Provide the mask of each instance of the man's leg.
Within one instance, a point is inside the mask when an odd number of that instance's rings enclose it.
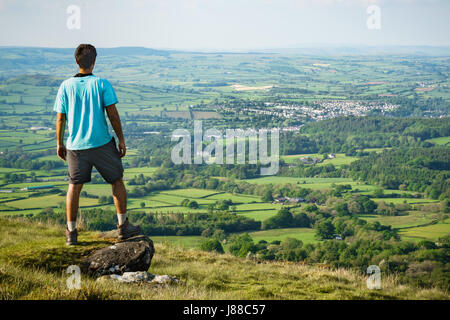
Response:
[[[135,226],[130,223],[127,218],[127,198],[125,186],[123,182],[123,173],[124,171],[119,153],[116,146],[114,138],[104,146],[94,149],[90,155],[90,158],[93,164],[104,180],[111,184],[114,202],[116,209],[118,220],[118,239],[123,240],[142,233],[142,232],[139,226]]]
[[[121,225],[125,222],[126,218],[127,203],[127,199],[126,190],[122,179],[119,179],[112,183],[112,190],[114,202],[115,205],[118,218],[118,224]]]
[[[127,207],[126,201],[127,199],[126,190],[122,178],[120,178],[111,184],[112,186],[112,191],[118,219],[118,239],[123,240],[143,233],[139,226],[135,226],[128,222],[126,211]]]
[[[66,206],[67,224],[69,231],[74,231],[76,224],[77,215],[79,206],[79,199],[83,184],[69,184],[67,192],[66,201]]]

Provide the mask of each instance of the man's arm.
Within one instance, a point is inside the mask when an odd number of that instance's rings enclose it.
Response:
[[[126,153],[126,149],[125,142],[122,129],[120,117],[116,107],[115,104],[105,107],[107,115],[116,134],[119,140],[119,144],[120,158],[124,157]]]
[[[57,149],[57,153],[58,157],[64,161],[66,160],[66,153],[67,153],[66,149],[64,145],[64,135],[66,120],[66,114],[64,113],[57,113],[56,128]]]

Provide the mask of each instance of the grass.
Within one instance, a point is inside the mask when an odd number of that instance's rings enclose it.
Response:
[[[21,189],[22,188],[36,186],[53,185],[54,187],[61,188],[67,187],[68,183],[67,181],[53,181],[49,182],[47,181],[43,181],[41,182],[28,182],[14,183],[8,184],[2,187],[3,188],[17,188]]]
[[[248,203],[261,202],[261,198],[257,196],[247,195],[241,195],[229,193],[218,193],[220,194],[216,194],[206,197],[205,199],[217,201],[218,200],[227,200],[231,199],[233,203]]]
[[[300,240],[305,244],[310,243],[316,243],[318,240],[314,238],[315,230],[310,228],[287,228],[283,229],[279,229],[259,231],[248,233],[253,239],[256,243],[261,240],[266,240],[264,241],[271,242],[277,240],[281,241],[287,238],[294,238]]]
[[[401,204],[405,202],[409,204],[421,204],[436,203],[440,201],[438,200],[427,199],[419,198],[372,198],[372,200],[378,203],[378,202],[383,201],[386,203],[388,203]]]
[[[124,171],[124,177],[128,178],[132,178],[137,175],[142,174],[145,176],[151,176],[159,169],[155,167],[140,167],[138,168],[126,168]]]
[[[400,235],[405,239],[411,239],[411,238],[415,239],[424,240],[422,239],[431,240],[436,240],[440,237],[442,237],[450,234],[450,221],[450,219],[426,226],[414,228],[406,229],[400,231]]]
[[[363,215],[357,216],[369,222],[375,222],[377,221],[384,225],[390,225],[395,228],[400,228],[411,227],[426,224],[432,222],[434,219],[428,214],[423,212],[417,211],[411,211],[406,214],[408,215],[394,216],[368,215]]]
[[[380,153],[385,150],[392,149],[390,148],[366,148],[361,151],[366,152],[373,152]]]
[[[182,197],[185,198],[203,198],[219,193],[215,190],[198,189],[194,188],[185,188],[187,189],[182,189],[168,190],[161,193]]]
[[[155,243],[156,252],[149,272],[157,274],[168,274],[180,278],[184,284],[155,288],[144,285],[118,283],[110,281],[99,282],[83,274],[81,280],[81,288],[77,290],[70,290],[65,286],[68,276],[65,272],[67,266],[80,263],[80,259],[94,249],[106,246],[108,242],[98,238],[94,232],[80,232],[80,246],[67,248],[64,244],[63,230],[60,226],[31,223],[26,221],[0,218],[0,299],[150,299],[154,300],[159,299],[450,299],[448,293],[435,289],[420,289],[406,285],[399,285],[394,275],[382,277],[382,290],[371,290],[366,287],[366,275],[343,269],[331,270],[298,263],[278,262],[261,262],[235,257],[229,254],[218,254],[183,248],[166,243]]]
[[[307,177],[301,178],[291,177],[273,176],[268,177],[262,177],[251,179],[241,180],[253,184],[294,184],[303,188],[307,188],[315,190],[331,189],[333,184],[339,185],[344,184],[348,184],[352,186],[352,190],[361,193],[369,193],[376,189],[376,186],[371,185],[357,182],[349,178],[315,178]],[[390,191],[392,190],[386,190],[386,192]]]
[[[319,186],[325,188],[330,187],[332,183],[349,183],[354,181],[348,178],[300,178],[290,177],[272,176],[264,177],[242,180],[249,183],[262,184],[284,184],[288,183],[295,184],[300,184],[306,188],[313,188],[313,186]],[[307,182],[304,185],[303,182]]]
[[[20,209],[25,209],[44,208],[53,206],[57,206],[57,204],[61,202],[65,202],[66,197],[53,194],[54,195],[48,195],[36,197],[26,198],[28,199],[19,200],[8,202],[8,206],[14,207]],[[81,207],[87,206],[98,205],[98,199],[85,198],[81,198]]]
[[[302,158],[309,158],[307,157],[314,158],[318,158],[322,159],[323,155],[321,154],[315,153],[317,154],[304,154],[286,155],[282,155],[281,154],[280,159],[282,159],[286,162],[284,163],[293,164],[295,163]]]
[[[336,157],[332,159],[326,159],[321,163],[318,165],[323,165],[332,164],[337,167],[341,166],[342,165],[348,165],[352,162],[359,159],[356,157],[347,156],[344,154],[339,153],[334,155],[336,156]]]
[[[245,204],[237,205],[236,208],[237,211],[246,211],[269,210],[277,210],[281,209],[282,205],[281,204],[263,203],[247,203]]]
[[[336,166],[340,166],[345,164],[349,164],[354,161],[358,159],[357,157],[346,156],[346,155],[342,153],[337,153],[339,154],[335,154],[335,158],[331,159],[328,158],[324,160],[318,164],[319,166],[328,164],[332,164]],[[320,154],[316,153],[317,154],[307,154],[285,155],[279,157],[284,160],[286,164],[294,164],[302,158],[317,158],[322,159],[324,155]]]
[[[265,211],[255,211],[251,212],[239,213],[238,214],[246,217],[251,218],[257,221],[263,221],[277,214],[278,212],[278,210],[269,210]]]
[[[446,145],[450,144],[450,137],[439,137],[441,138],[437,138],[426,140],[427,141],[431,142],[438,145]]]

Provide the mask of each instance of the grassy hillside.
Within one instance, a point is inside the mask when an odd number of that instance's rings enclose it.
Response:
[[[436,289],[425,290],[397,284],[396,279],[392,277],[382,277],[382,290],[370,290],[366,288],[366,277],[347,270],[330,270],[317,267],[285,262],[258,262],[239,258],[226,254],[222,255],[193,250],[188,250],[166,244],[155,246],[156,252],[149,271],[158,274],[167,274],[179,277],[185,284],[163,288],[152,288],[145,285],[125,284],[110,282],[97,282],[93,279],[83,275],[80,290],[67,290],[66,285],[67,275],[63,272],[69,265],[79,263],[80,259],[94,249],[105,246],[109,242],[98,238],[97,234],[92,232],[80,232],[80,247],[66,247],[64,243],[63,230],[62,226],[35,224],[21,220],[0,218],[0,299],[449,299],[449,294]]]

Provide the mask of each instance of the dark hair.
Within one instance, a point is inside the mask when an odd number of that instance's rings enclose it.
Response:
[[[97,53],[95,47],[89,44],[81,44],[76,48],[75,53],[75,59],[77,63],[81,68],[86,69],[90,67],[91,67],[94,62],[97,55]]]

